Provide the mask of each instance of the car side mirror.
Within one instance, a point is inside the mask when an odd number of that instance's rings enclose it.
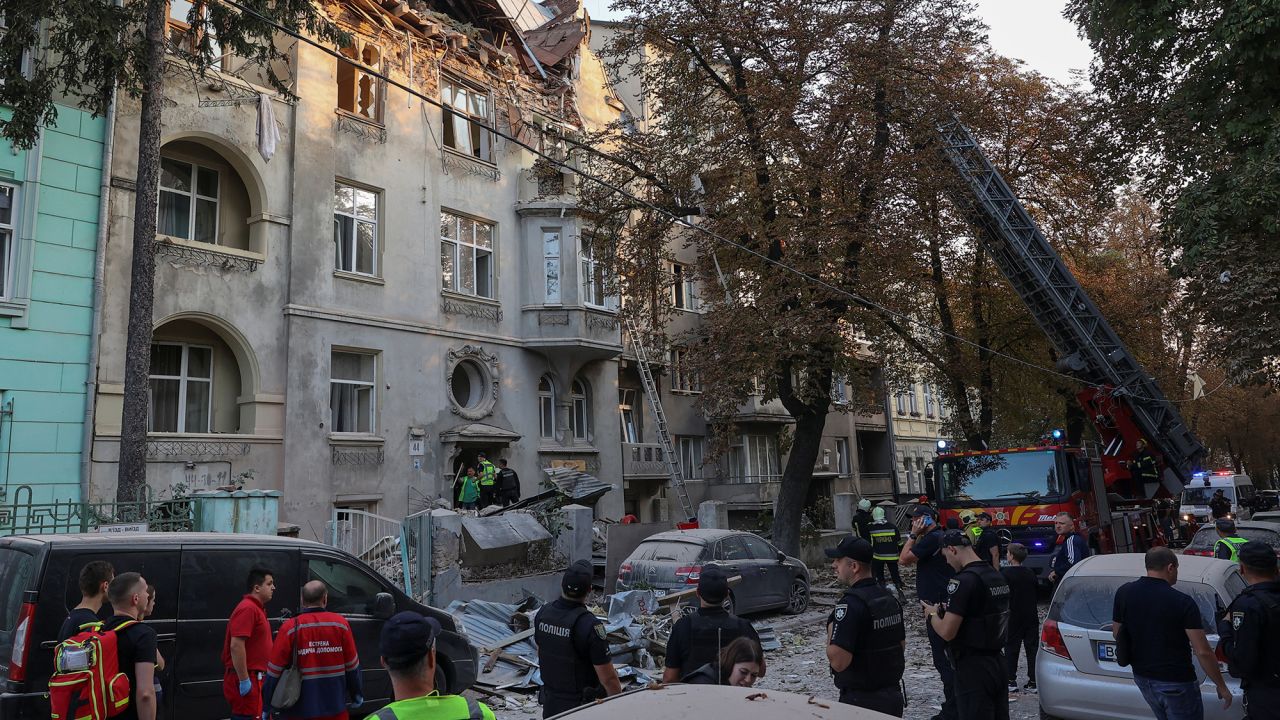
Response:
[[[384,592],[380,592],[375,595],[372,614],[375,618],[383,620],[391,618],[395,610],[395,604],[392,595]]]
[[[787,557],[785,553],[779,551],[777,554],[777,559],[779,563],[784,563],[787,561]]]

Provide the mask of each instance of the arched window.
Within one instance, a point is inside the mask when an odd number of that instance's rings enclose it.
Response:
[[[591,421],[588,389],[585,382],[580,379],[575,379],[571,385],[572,408],[571,421],[574,439],[587,439]]]
[[[538,390],[540,413],[540,438],[554,438],[555,429],[554,388],[552,381],[547,375],[539,379]]]

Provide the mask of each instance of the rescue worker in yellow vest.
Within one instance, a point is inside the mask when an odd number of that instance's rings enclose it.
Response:
[[[1225,559],[1235,562],[1239,562],[1239,548],[1248,541],[1237,535],[1237,530],[1234,520],[1223,518],[1215,521],[1216,530],[1219,537],[1214,547],[1214,558]]]
[[[480,498],[479,508],[483,509],[496,502],[496,481],[497,469],[495,465],[488,460],[484,452],[477,453],[479,472]]]
[[[973,547],[977,547],[984,530],[978,522],[977,514],[970,510],[963,510],[958,515],[963,531],[970,537]]]
[[[379,649],[383,666],[387,668],[392,685],[395,701],[370,716],[379,720],[495,720],[494,713],[482,703],[457,695],[441,695],[435,686],[436,662],[435,642],[442,628],[435,619],[426,617],[414,611],[403,611],[388,619],[381,630]]]
[[[868,526],[869,538],[873,551],[873,556],[871,565],[872,573],[877,583],[884,585],[886,568],[892,578],[893,586],[892,592],[896,594],[900,603],[905,604],[905,598],[898,563],[900,551],[900,532],[895,524],[886,521],[884,507],[875,507],[872,511],[872,523]]]

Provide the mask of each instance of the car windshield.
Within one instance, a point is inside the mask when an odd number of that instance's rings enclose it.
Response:
[[[670,562],[695,562],[700,556],[704,548],[698,544],[682,542],[662,541],[643,542],[632,556],[632,560]]]
[[[1134,579],[1130,577],[1107,577],[1074,576],[1065,579],[1055,595],[1047,618],[1063,623],[1083,628],[1105,630],[1110,628],[1112,623],[1114,597],[1118,588]],[[1174,588],[1191,596],[1199,608],[1204,629],[1211,634],[1217,632],[1215,619],[1226,607],[1213,587],[1203,583],[1179,581]]]
[[[1208,505],[1210,500],[1218,490],[1222,490],[1225,497],[1229,500],[1234,502],[1235,496],[1235,490],[1231,487],[1221,488],[1202,487],[1198,488],[1190,488],[1184,489],[1181,501],[1183,505]]]
[[[1263,542],[1276,549],[1280,549],[1280,532],[1264,528],[1238,527],[1236,534],[1248,541]],[[1196,534],[1188,545],[1186,549],[1203,551],[1211,548],[1219,538],[1215,526],[1211,524],[1201,528]]]
[[[939,463],[942,477],[940,493],[943,500],[967,501],[1049,497],[1062,495],[1063,489],[1058,473],[1054,450],[943,458]]]

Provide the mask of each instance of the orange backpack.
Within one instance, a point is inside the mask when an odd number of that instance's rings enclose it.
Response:
[[[105,720],[121,713],[129,705],[131,690],[129,679],[119,668],[117,632],[137,623],[127,620],[112,630],[103,630],[100,625],[83,631],[60,643],[55,649],[54,672],[49,681],[51,720]]]

